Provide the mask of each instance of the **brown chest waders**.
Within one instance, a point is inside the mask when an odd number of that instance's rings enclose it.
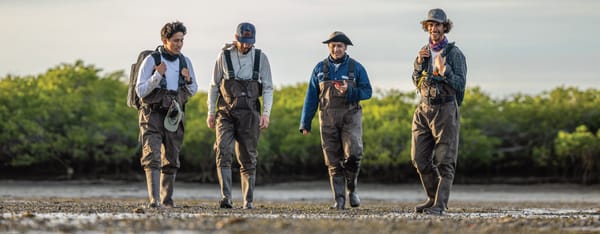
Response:
[[[251,80],[240,80],[235,78],[230,56],[230,50],[223,50],[228,68],[228,78],[221,81],[218,100],[217,102],[218,110],[216,114],[216,140],[215,144],[216,160],[217,169],[222,198],[218,205],[222,208],[232,208],[232,197],[231,192],[232,176],[231,167],[233,155],[236,155],[238,162],[241,166],[240,171],[243,201],[243,208],[248,209],[253,208],[253,194],[256,178],[256,166],[258,154],[257,148],[260,134],[260,109],[261,105],[259,99],[262,94],[262,89],[259,80],[259,72],[260,50],[255,49],[253,77]]]
[[[329,172],[331,188],[333,193],[335,203],[333,207],[337,209],[345,209],[346,189],[351,207],[358,207],[360,204],[360,200],[356,191],[358,174],[360,170],[360,161],[362,157],[363,148],[362,135],[362,109],[358,102],[350,104],[347,100],[346,93],[341,93],[335,88],[334,83],[339,82],[330,80],[328,72],[328,60],[326,59],[323,65],[323,70],[324,76],[323,80],[319,85],[320,90],[319,99],[319,112],[321,139],[324,157]],[[354,62],[351,58],[349,62],[349,79],[345,80],[349,87],[356,87],[354,71]]]
[[[166,78],[161,79],[160,88],[155,88],[152,92],[140,100],[139,118],[140,138],[142,145],[142,156],[140,161],[146,175],[147,188],[150,203],[148,207],[155,208],[161,205],[168,207],[174,207],[174,203],[172,199],[176,172],[180,166],[179,155],[183,143],[184,129],[183,118],[175,132],[168,131],[164,127],[164,121],[167,111],[173,100],[175,100],[182,105],[182,111],[186,111],[184,107],[192,93],[185,87],[186,83],[184,76],[180,75],[178,79],[178,91],[166,90]],[[179,69],[188,68],[185,56],[179,53]],[[155,61],[155,65],[159,65],[161,61],[160,53],[156,52],[150,54]]]
[[[175,132],[168,131],[164,127],[164,120],[166,116],[168,108],[172,100],[176,100],[180,103],[186,103],[189,96],[189,92],[185,87],[181,87],[178,91],[171,91],[164,89],[156,89],[150,94],[142,99],[142,106],[139,112],[139,124],[142,143],[142,156],[140,160],[141,164],[145,171],[148,193],[150,202],[149,207],[157,207],[161,204],[167,207],[173,207],[174,205],[172,198],[176,172],[180,166],[179,156],[183,142],[184,132],[183,119]]]
[[[420,177],[427,199],[424,203],[415,207],[415,212],[426,212],[441,215],[447,208],[448,200],[454,177],[456,164],[460,123],[458,106],[456,100],[456,91],[446,83],[433,81],[425,81],[417,88],[421,96],[421,101],[414,113],[412,128],[411,160]],[[431,70],[431,59],[427,59],[429,70]]]

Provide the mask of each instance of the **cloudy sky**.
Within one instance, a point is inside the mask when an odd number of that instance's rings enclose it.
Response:
[[[419,23],[430,8],[443,8],[454,23],[454,30],[447,35],[450,41],[455,41],[466,56],[468,65],[467,87],[478,86],[496,98],[518,93],[535,94],[561,86],[576,86],[582,88],[600,88],[600,43],[594,41],[599,39],[600,1],[590,0],[465,0],[443,1],[419,0],[410,1],[390,0],[312,0],[198,1],[168,0],[0,0],[0,15],[3,51],[0,56],[0,77],[7,75],[37,75],[56,65],[81,59],[108,72],[124,70],[129,74],[129,67],[142,49],[153,48],[160,43],[160,28],[167,22],[177,20],[184,22],[188,29],[183,52],[192,60],[201,89],[206,91],[216,56],[223,44],[232,40],[237,24],[243,21],[253,22],[257,28],[257,46],[269,56],[276,87],[306,82],[314,65],[328,54],[326,46],[320,43],[334,30],[344,31],[355,44],[347,52],[366,67],[373,86],[383,89],[414,90],[410,80],[413,60],[417,51],[427,41],[427,34],[421,30]]]

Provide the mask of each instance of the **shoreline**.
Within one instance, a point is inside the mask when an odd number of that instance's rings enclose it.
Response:
[[[502,184],[484,185],[460,185],[453,185],[450,201],[477,202],[586,202],[600,204],[600,186],[588,186],[567,184],[506,185]],[[0,198],[47,198],[134,198],[143,199],[147,197],[145,182],[106,181],[9,181],[0,181]],[[261,185],[257,185],[255,191],[255,200],[276,201],[328,201],[332,198],[328,182],[323,181],[316,182],[298,182]],[[385,184],[359,183],[358,192],[362,200],[367,201],[417,202],[422,200],[425,196],[420,184]],[[205,184],[199,183],[177,182],[175,185],[174,198],[188,200],[211,200],[220,198],[220,193],[217,184]],[[234,200],[241,200],[240,183],[233,182],[232,193]]]

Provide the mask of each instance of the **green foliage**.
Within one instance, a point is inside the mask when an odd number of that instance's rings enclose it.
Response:
[[[2,124],[2,133],[0,137],[3,146],[0,152],[2,165],[25,166],[36,164],[57,163],[64,168],[65,176],[70,177],[74,173],[95,173],[97,168],[93,164],[97,163],[117,165],[123,162],[128,162],[135,142],[137,125],[129,126],[130,121],[120,121],[125,118],[135,119],[135,113],[118,102],[126,88],[119,80],[123,73],[113,73],[103,77],[98,76],[100,70],[90,65],[86,65],[81,60],[73,64],[63,64],[49,70],[43,75],[36,77],[10,77],[0,80],[1,101],[0,118],[5,120]]]
[[[371,165],[379,165],[396,166],[410,163],[410,152],[411,134],[412,118],[414,110],[414,93],[406,94],[395,90],[391,90],[386,92],[378,90],[372,99],[361,103],[363,107],[363,121],[364,159],[363,164],[367,167]]]
[[[489,166],[492,165],[498,153],[496,148],[500,145],[501,140],[495,136],[495,132],[502,129],[502,124],[499,122],[506,122],[501,115],[495,115],[499,112],[497,102],[493,100],[478,87],[476,87],[468,91],[460,109],[461,121],[461,125],[459,142],[458,163],[459,168],[469,168],[464,174],[475,174],[478,172],[486,172],[490,170]]]
[[[561,87],[535,96],[515,95],[511,98],[503,100],[498,103],[499,110],[497,113],[501,118],[496,130],[489,133],[498,137],[502,140],[502,146],[498,149],[499,153],[506,156],[506,166],[534,172],[535,170],[544,171],[558,171],[565,166],[564,161],[556,156],[556,154],[548,151],[553,149],[555,137],[560,130],[573,131],[578,125],[585,125],[595,131],[599,128],[600,113],[597,108],[600,104],[600,98],[598,90],[591,89],[582,91],[575,88],[568,88]]]
[[[600,129],[595,136],[585,125],[577,127],[573,133],[569,133],[564,131],[559,131],[555,143],[556,154],[560,157],[569,157],[574,164],[579,166],[582,171],[582,179],[583,183],[588,184],[592,182],[597,182],[598,170],[600,167]]]
[[[108,174],[139,173],[139,153],[137,111],[126,106],[126,78],[122,71],[101,75],[101,70],[77,60],[74,64],[61,64],[38,76],[15,77],[10,75],[0,79],[0,152],[0,169],[41,168],[52,171],[67,178],[84,176],[97,177]],[[582,90],[562,87],[536,95],[517,94],[503,99],[494,99],[477,87],[468,90],[460,111],[461,123],[457,176],[561,176],[567,178],[578,176],[584,183],[597,182],[592,179],[597,171],[599,136],[594,136],[591,132],[600,132],[600,92],[595,89]],[[306,87],[305,83],[275,89],[270,127],[261,133],[258,165],[259,181],[277,181],[293,179],[322,179],[326,174],[320,141],[318,117],[313,118],[313,132],[308,136],[300,135],[298,128]],[[403,181],[416,175],[410,161],[412,118],[418,99],[414,92],[405,93],[395,90],[378,90],[372,99],[363,102],[363,131],[364,147],[362,179],[375,178],[387,181]],[[182,171],[193,175],[192,179],[205,182],[215,181],[214,131],[206,126],[207,92],[199,92],[186,104],[185,135],[181,157]]]

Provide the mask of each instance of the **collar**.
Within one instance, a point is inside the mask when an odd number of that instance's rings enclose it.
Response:
[[[345,54],[344,57],[343,57],[339,59],[333,59],[330,54],[328,57],[328,60],[332,63],[336,64],[340,64],[344,63],[348,60],[349,56],[348,54]]]

